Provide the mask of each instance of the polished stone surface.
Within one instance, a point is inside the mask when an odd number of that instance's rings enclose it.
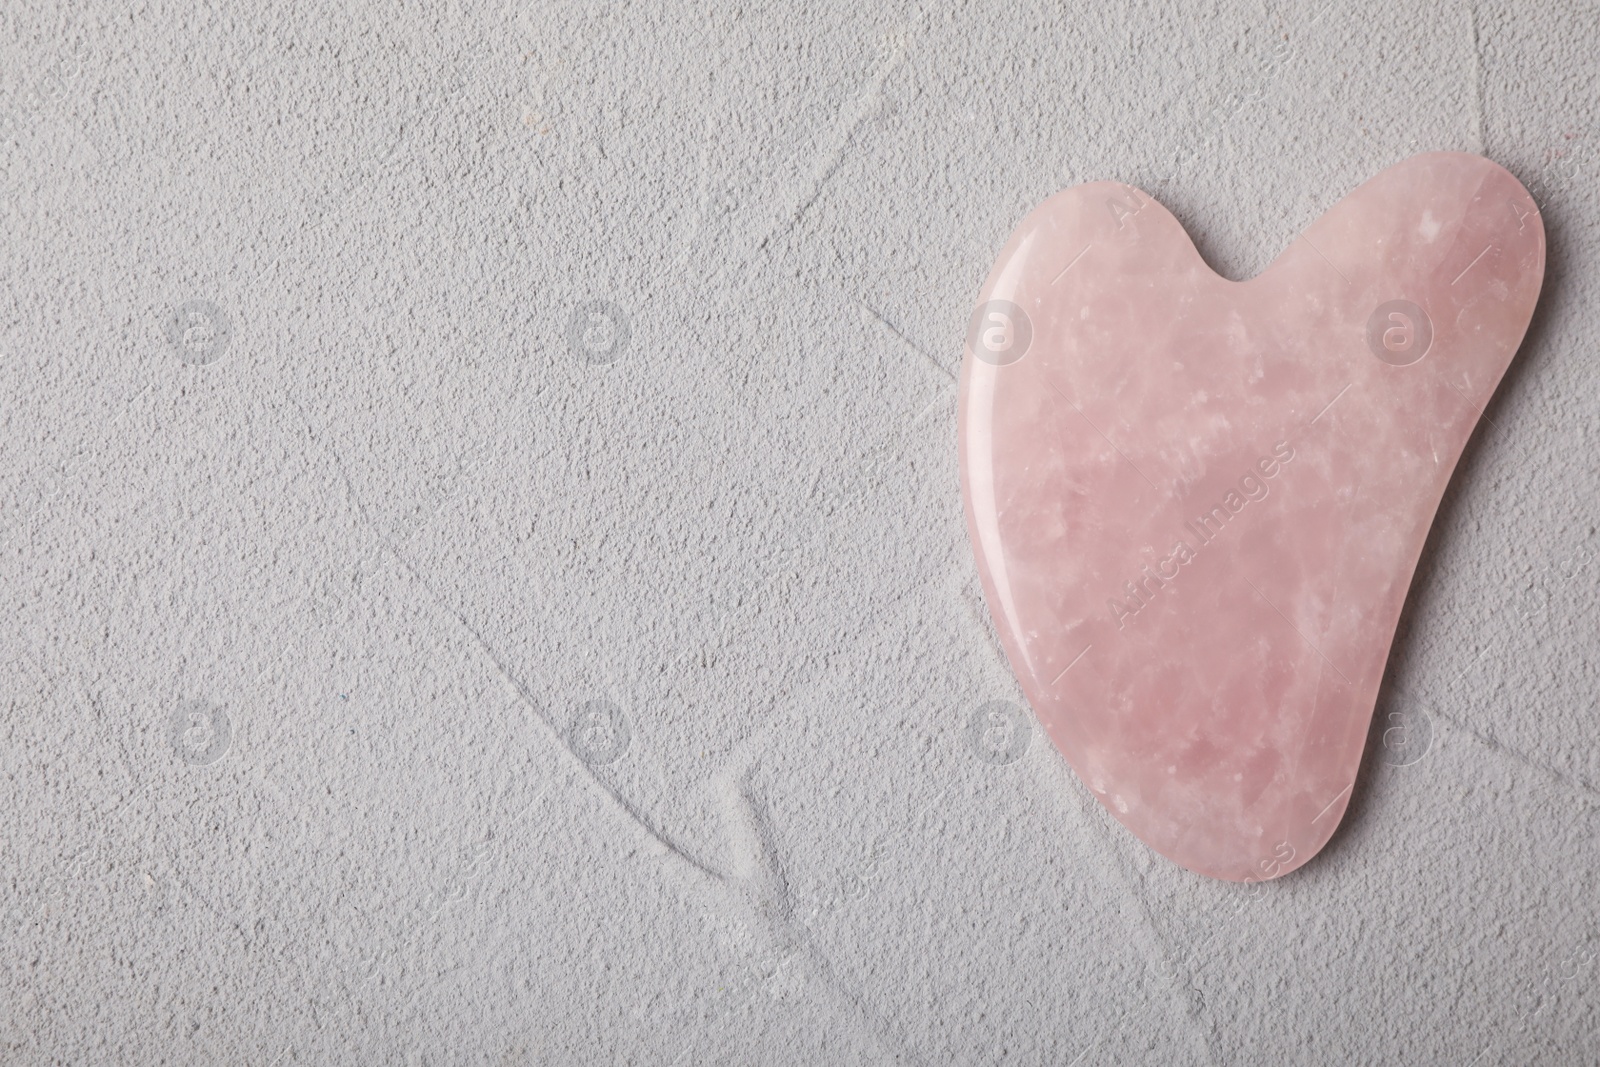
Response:
[[[1221,278],[1205,264],[1179,222],[1147,193],[1113,182],[1086,183],[1053,196],[1021,222],[990,273],[971,321],[961,381],[960,456],[969,528],[991,614],[1012,665],[1045,731],[1106,809],[1155,850],[1197,873],[1236,881],[1275,878],[1305,863],[1328,842],[1348,804],[1397,620],[1436,508],[1460,454],[1524,335],[1544,277],[1545,243],[1540,213],[1522,185],[1500,166],[1471,154],[1430,152],[1387,169],[1345,197],[1290,244],[1262,275],[1240,283]]]

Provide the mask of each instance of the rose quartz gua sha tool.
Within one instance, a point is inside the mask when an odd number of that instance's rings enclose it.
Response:
[[[1541,287],[1546,247],[1539,212],[1525,189],[1501,166],[1469,154],[1431,152],[1386,169],[1331,208],[1255,279],[1233,283],[1209,270],[1176,218],[1143,191],[1104,181],[1059,192],[1021,222],[989,276],[970,324],[961,380],[959,444],[967,520],[988,604],[1008,657],[1043,727],[1083,781],[1115,817],[1158,852],[1198,873],[1229,880],[1267,880],[1299,867],[1322,848],[1340,821],[1351,794],[1394,630],[1426,534],[1457,459],[1523,337]]]

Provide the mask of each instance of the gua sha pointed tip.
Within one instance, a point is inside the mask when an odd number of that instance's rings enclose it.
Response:
[[[1229,880],[1268,880],[1301,866],[1329,841],[1350,798],[1397,619],[1436,508],[1463,447],[1523,337],[1541,286],[1546,248],[1539,212],[1524,188],[1499,165],[1465,153],[1426,153],[1396,165],[1363,184],[1310,226],[1257,278],[1233,283],[1208,269],[1178,221],[1146,192],[1108,181],[1078,186],[1053,196],[1024,220],[999,256],[971,320],[961,381],[959,445],[968,527],[992,616],[1014,669],[1047,734],[1110,813],[1161,854],[1198,873]]]

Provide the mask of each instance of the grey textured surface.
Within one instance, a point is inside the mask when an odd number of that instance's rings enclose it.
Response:
[[[712,11],[644,4],[413,7],[9,4],[0,51],[4,434],[0,436],[0,811],[4,811],[0,1063],[1589,1064],[1600,1062],[1600,751],[1596,633],[1600,292],[1600,12],[1592,5],[963,5],[954,11],[783,2]],[[974,716],[1019,696],[982,607],[959,504],[953,375],[975,291],[1020,216],[1059,187],[1102,177],[1137,183],[1175,211],[1222,273],[1251,276],[1334,201],[1387,164],[1429,148],[1481,151],[1516,172],[1542,205],[1551,250],[1544,297],[1526,343],[1457,471],[1412,590],[1351,812],[1331,846],[1299,874],[1252,890],[1198,878],[1157,857],[1110,820],[1036,731],[1024,750],[974,748]]]

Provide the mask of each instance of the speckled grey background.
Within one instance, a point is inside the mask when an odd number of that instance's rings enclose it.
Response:
[[[1600,743],[1596,635],[1600,285],[1600,12],[1591,4],[967,4],[921,10],[854,3],[477,5],[56,5],[14,0],[0,42],[0,397],[0,813],[4,814],[0,1062],[8,1064],[1592,1064],[1600,1061]],[[1331,846],[1299,874],[1252,890],[1199,878],[1156,856],[1111,821],[1013,705],[1021,698],[987,622],[963,525],[954,446],[956,365],[976,290],[1016,221],[1054,190],[1100,177],[1137,183],[1174,210],[1221,273],[1249,277],[1339,197],[1386,165],[1429,148],[1482,151],[1517,173],[1544,209],[1550,269],[1530,335],[1460,465],[1415,581],[1350,814]]]

